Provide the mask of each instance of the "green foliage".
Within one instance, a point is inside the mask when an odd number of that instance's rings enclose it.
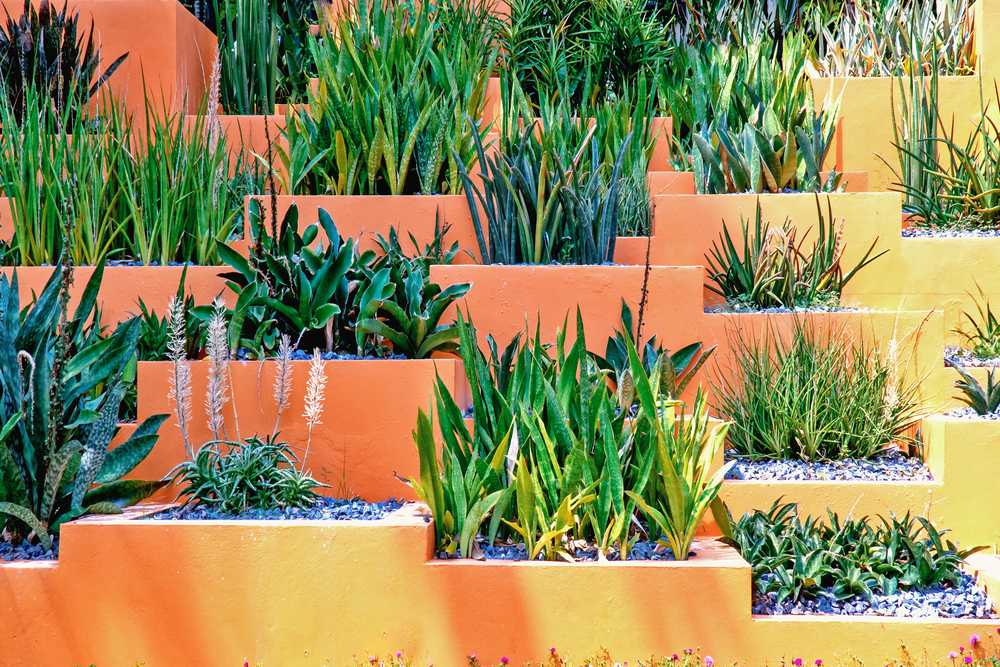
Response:
[[[13,108],[0,102],[0,123],[5,128],[0,138],[0,187],[10,199],[14,233],[7,261],[25,265],[53,264],[63,251],[63,224],[69,218],[74,263],[94,265],[105,259],[132,260],[145,264],[187,261],[205,264],[216,263],[215,240],[227,240],[242,227],[243,196],[260,190],[260,181],[230,156],[224,141],[217,140],[203,118],[189,123],[182,114],[158,114],[147,106],[144,131],[139,131],[121,108],[108,101],[99,120],[56,111],[31,91],[23,101],[28,112],[21,123],[15,123]]]
[[[621,225],[619,212],[627,198],[645,200],[628,224],[632,228],[648,228],[648,192],[644,178],[653,144],[649,128],[650,104],[631,105],[630,99],[645,99],[645,85],[640,81],[634,96],[617,103],[606,103],[581,111],[570,107],[564,100],[545,105],[540,121],[515,130],[518,121],[513,111],[505,118],[499,149],[489,154],[480,139],[474,140],[480,172],[474,180],[463,165],[459,167],[483,262],[503,264],[532,263],[598,264],[613,261],[615,244]],[[523,94],[514,82],[522,114],[531,113]],[[633,189],[624,195],[620,189],[625,182]],[[594,119],[593,123],[582,123],[578,115]]]
[[[259,201],[251,204],[251,244],[248,258],[221,243],[218,252],[232,270],[222,275],[237,298],[229,314],[229,348],[243,350],[260,359],[275,354],[282,335],[289,335],[295,349],[320,349],[334,353],[364,356],[406,355],[411,358],[427,358],[435,352],[453,351],[456,329],[451,323],[442,323],[446,310],[469,290],[469,284],[459,284],[443,289],[428,280],[431,257],[407,257],[397,242],[385,241],[381,258],[371,251],[360,252],[354,239],[342,239],[329,213],[320,209],[317,223],[310,224],[300,233],[297,206],[290,207],[278,225],[269,230],[260,215]],[[195,314],[204,321],[210,314],[209,309],[199,306]],[[442,245],[440,228],[438,238],[427,251]],[[326,243],[318,241],[321,230]]]
[[[900,363],[894,340],[885,356],[867,342],[855,342],[834,329],[824,331],[807,321],[797,321],[791,336],[784,336],[771,328],[756,339],[734,334],[731,338],[736,358],[736,372],[718,376],[716,397],[718,413],[734,423],[728,434],[731,453],[755,460],[773,459],[834,460],[846,458],[869,459],[896,443],[910,443],[909,430],[921,415],[915,386],[898,377]]]
[[[946,359],[946,364],[954,369],[960,375],[960,379],[955,382],[955,388],[961,392],[958,399],[974,410],[978,415],[985,416],[997,413],[1000,409],[1000,378],[995,377],[996,369],[990,367],[987,371],[985,386],[974,376],[968,372],[959,364],[950,359]]]
[[[220,95],[223,108],[230,114],[273,114],[278,83],[281,54],[279,50],[279,36],[282,28],[277,8],[284,3],[275,3],[268,0],[214,0],[214,11],[221,69]]]
[[[676,553],[686,558],[691,531],[715,496],[724,471],[711,475],[701,462],[714,457],[705,450],[722,444],[721,433],[704,439],[707,416],[702,401],[679,440],[663,443],[667,428],[662,411],[681,409],[667,397],[664,366],[671,361],[663,352],[648,373],[631,345],[628,358],[640,397],[638,410],[609,387],[606,371],[601,371],[587,352],[581,317],[577,315],[576,340],[567,348],[565,324],[552,348],[542,345],[537,331],[533,340],[523,346],[519,336],[501,351],[490,337],[485,352],[478,347],[476,329],[459,318],[460,349],[469,386],[474,420],[472,427],[445,383],[439,378],[436,389],[436,419],[440,438],[435,438],[433,418],[421,411],[414,435],[420,460],[420,475],[408,482],[433,513],[438,550],[466,557],[476,555],[480,540],[515,539],[524,544],[529,558],[572,559],[582,542],[596,547],[600,553],[624,558],[639,535],[636,506],[642,502],[659,519],[661,502],[669,503],[663,523],[654,519],[648,534],[655,539],[662,535],[679,546]],[[656,465],[657,448],[663,446],[678,457],[674,475]],[[681,498],[679,503],[661,500],[660,492]],[[653,475],[663,476],[647,486]]]
[[[66,1],[61,11],[48,0],[41,0],[36,9],[29,0],[25,0],[23,14],[15,19],[7,12],[5,26],[0,26],[0,92],[11,107],[13,118],[20,120],[31,110],[23,104],[30,90],[44,98],[49,105],[73,119],[78,108],[87,102],[114,73],[127,57],[127,53],[118,56],[99,74],[101,52],[95,42],[93,20],[89,30],[80,29],[78,12],[69,13]],[[12,127],[4,122],[6,128]]]
[[[264,510],[278,508],[308,508],[317,500],[316,488],[324,486],[299,469],[297,458],[290,447],[273,436],[262,440],[254,436],[241,443],[209,441],[200,448],[193,459],[179,464],[172,473],[173,481],[180,486],[178,498],[185,498],[184,506],[192,504],[209,507],[225,514],[238,515],[254,510]]]
[[[696,374],[715,351],[715,346],[705,349],[702,343],[696,342],[685,346],[675,352],[671,352],[658,343],[655,335],[643,342],[639,340],[640,333],[638,323],[634,322],[632,312],[626,302],[622,300],[620,326],[608,340],[604,356],[591,354],[599,368],[608,372],[620,405],[632,405],[635,400],[635,384],[630,366],[628,348],[633,345],[637,346],[644,374],[649,377],[655,368],[660,368],[659,390],[669,399],[679,399]]]
[[[920,132],[903,132],[897,125],[895,146],[902,165],[902,172],[897,172],[895,189],[903,193],[909,211],[914,214],[913,225],[931,229],[996,229],[1000,224],[1000,189],[996,185],[1000,178],[1000,128],[990,116],[990,104],[983,102],[979,120],[968,134],[959,134],[953,121],[946,127],[938,107],[936,84],[932,83],[923,102],[919,98],[910,104],[923,105],[925,114],[933,114],[937,124],[936,132],[930,132],[929,124]],[[995,98],[1000,104],[1000,89]],[[910,111],[911,123],[914,112]]]
[[[969,294],[975,306],[975,312],[963,311],[963,317],[969,328],[960,327],[954,331],[961,336],[964,341],[964,348],[979,358],[991,359],[1000,357],[1000,319],[993,310],[989,301],[981,286],[977,285],[977,294]]]
[[[833,217],[832,204],[828,201],[825,216],[817,195],[816,202],[818,222],[812,247],[807,250],[805,243],[813,229],[807,229],[799,239],[799,231],[788,218],[779,230],[764,221],[759,201],[752,229],[748,220],[742,220],[742,245],[733,236],[725,223],[718,243],[714,241],[710,253],[706,255],[708,288],[725,299],[732,307],[759,309],[779,307],[792,308],[808,308],[816,306],[839,306],[844,288],[858,272],[887,252],[874,253],[878,238],[874,240],[864,256],[846,274],[841,264],[845,248],[841,227]]]
[[[636,79],[653,73],[670,58],[671,49],[666,40],[666,29],[658,11],[637,0],[620,0],[556,2],[552,0],[514,0],[510,5],[510,20],[504,23],[499,39],[504,57],[501,70],[510,74],[522,83],[529,99],[539,105],[544,98],[558,93],[573,104],[618,96]]]
[[[309,107],[292,113],[285,129],[289,149],[277,151],[288,171],[288,191],[321,194],[376,194],[455,193],[459,192],[458,165],[470,166],[474,158],[473,130],[464,117],[480,118],[485,101],[486,85],[496,55],[491,43],[492,24],[483,7],[471,3],[440,10],[425,2],[414,6],[382,0],[364,1],[337,22],[334,33],[308,42],[319,74],[319,87],[309,95]]]
[[[778,601],[813,598],[830,593],[838,600],[881,594],[893,594],[902,589],[918,589],[939,585],[957,585],[960,581],[962,564],[967,557],[984,548],[962,549],[943,537],[948,532],[937,529],[928,519],[907,514],[903,517],[878,517],[878,523],[866,517],[855,519],[843,519],[829,511],[826,521],[812,517],[800,518],[796,504],[782,504],[780,498],[766,511],[758,510],[744,516],[736,523],[734,532],[735,542],[742,555],[752,566],[756,586],[762,592],[776,594]]]
[[[120,405],[126,391],[126,368],[133,358],[140,325],[135,318],[122,323],[108,335],[103,335],[96,314],[96,298],[104,268],[99,265],[85,288],[74,314],[68,312],[68,290],[72,280],[72,269],[58,265],[38,299],[21,310],[17,278],[0,277],[0,420],[5,435],[0,440],[0,527],[16,540],[32,534],[47,548],[63,523],[87,514],[120,512],[122,508],[141,500],[163,485],[159,482],[121,479],[143,460],[157,440],[157,430],[167,416],[159,415],[144,420],[124,443],[108,448],[118,431]]]
[[[165,361],[169,359],[168,352],[170,325],[169,319],[166,315],[160,316],[148,307],[140,297],[139,304],[140,313],[138,317],[140,328],[137,343],[137,359],[141,361]],[[187,359],[197,358],[205,346],[205,335],[199,320],[192,315],[196,308],[194,297],[185,292],[186,267],[182,272],[182,276],[175,295],[183,304],[183,308],[186,336]]]

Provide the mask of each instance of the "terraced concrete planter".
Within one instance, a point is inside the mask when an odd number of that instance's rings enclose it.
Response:
[[[461,396],[455,385],[462,371],[460,363],[451,359],[426,360],[335,360],[324,362],[327,378],[322,425],[314,430],[307,466],[315,479],[330,486],[321,492],[338,497],[358,496],[370,501],[412,496],[408,487],[396,479],[395,473],[407,477],[418,474],[417,453],[411,437],[419,409],[428,410],[434,403],[433,387],[438,375],[453,394]],[[245,438],[255,434],[268,435],[276,428],[272,386],[278,363],[271,361],[232,361],[229,366],[233,399],[238,413],[239,434]],[[140,362],[138,366],[138,417],[175,412],[168,393],[171,364],[167,362]],[[300,458],[308,433],[301,413],[310,361],[292,361],[292,389],[287,410],[277,428],[283,440],[293,445]],[[132,473],[135,478],[152,479],[163,475],[185,458],[184,446],[173,415],[160,428],[160,440],[145,461]],[[203,404],[208,373],[208,362],[191,362],[193,408],[191,440],[198,444],[211,439]],[[236,436],[231,404],[225,411],[229,436]],[[173,500],[173,492],[168,490],[157,496],[161,501]]]
[[[553,341],[557,330],[568,320],[571,340],[575,331],[575,318],[578,306],[583,317],[588,347],[603,354],[607,339],[619,326],[622,299],[637,313],[645,268],[641,266],[595,265],[581,266],[561,265],[464,265],[431,267],[431,280],[444,285],[467,282],[472,284],[471,290],[455,307],[471,317],[483,339],[491,333],[502,345],[527,328],[533,333],[540,322],[543,341]],[[646,313],[647,335],[657,333],[665,344],[670,347],[691,342],[690,331],[703,315],[701,291],[702,268],[654,266],[651,270],[649,280],[649,308]]]
[[[883,664],[905,645],[913,654],[944,655],[974,634],[994,633],[996,622],[784,616],[754,617],[750,611],[751,569],[733,550],[709,539],[695,542],[696,556],[687,562],[579,563],[432,561],[433,528],[412,505],[378,521],[223,521],[185,522],[115,518],[86,519],[65,526],[59,563],[0,566],[1,608],[9,630],[0,637],[0,649],[11,667],[45,664],[242,664],[354,664],[355,658],[401,650],[420,664],[462,666],[473,651],[488,665],[507,655],[513,664],[544,657],[554,645],[562,655],[589,655],[604,647],[628,660],[699,646],[718,663],[759,664],[793,656],[821,656],[828,664],[849,656],[871,664]],[[103,632],[108,627],[151,628],[160,626],[169,618],[171,632]],[[975,560],[989,584],[994,581],[995,558]]]
[[[176,294],[185,266],[134,266],[116,265],[105,267],[98,298],[102,324],[111,325],[140,313],[139,303],[141,299],[148,309],[162,316],[165,312],[170,301]],[[198,304],[209,304],[219,294],[228,301],[232,300],[223,280],[218,277],[220,273],[226,271],[229,267],[207,266],[187,266],[185,278],[185,292],[193,296]],[[0,274],[11,276],[16,270],[22,304],[28,303],[34,294],[40,294],[52,273],[52,267],[0,267]],[[71,308],[75,307],[95,267],[75,267],[74,283],[71,288]]]

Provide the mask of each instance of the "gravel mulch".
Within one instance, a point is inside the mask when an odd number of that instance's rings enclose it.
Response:
[[[480,555],[483,560],[528,561],[528,552],[523,544],[512,544],[486,545],[480,539],[479,546]],[[631,561],[671,561],[675,560],[673,553],[670,548],[651,541],[638,541],[633,546],[626,560]],[[595,545],[583,545],[575,551],[574,562],[598,562],[598,551]],[[608,561],[621,561],[619,553],[614,550],[606,555]],[[460,557],[440,552],[436,556],[441,559],[452,559]]]
[[[766,594],[755,591],[752,610],[756,614],[775,615],[779,614],[796,615],[850,615],[915,618],[997,618],[991,601],[984,591],[976,585],[975,579],[970,574],[963,574],[961,585],[954,587],[933,586],[925,589],[900,591],[892,595],[874,594],[870,598],[856,597],[840,601],[834,599],[832,593],[814,599],[792,602],[787,600],[780,604],[776,602],[776,593]]]
[[[737,304],[722,304],[715,306],[711,306],[704,309],[704,313],[715,314],[783,314],[794,313],[798,314],[819,313],[860,312],[865,309],[851,307],[835,306],[815,306],[804,308],[775,307],[762,309],[749,307]]]
[[[943,413],[944,416],[953,418],[973,420],[996,421],[1000,420],[1000,413],[995,412],[984,415],[980,415],[971,407],[955,408],[947,412]]]
[[[379,503],[372,503],[357,499],[348,500],[320,497],[314,505],[306,509],[290,508],[275,508],[264,510],[255,510],[236,515],[218,511],[209,507],[199,506],[189,506],[185,508],[174,508],[146,517],[147,519],[168,520],[276,520],[298,519],[319,520],[379,520],[401,507],[403,503],[397,499]]]
[[[808,462],[796,460],[762,461],[751,461],[728,455],[727,460],[733,460],[737,463],[728,472],[726,478],[731,480],[772,481],[820,480],[831,481],[928,481],[933,479],[931,472],[919,459],[906,456],[897,451],[890,451],[870,459],[847,459],[825,462]]]
[[[1000,367],[1000,358],[985,358],[976,356],[969,351],[954,347],[946,347],[944,357],[946,362],[951,362],[966,368],[973,367]]]
[[[367,360],[406,360],[410,359],[404,355],[396,354],[392,354],[385,356],[364,356],[349,354],[344,354],[333,352],[325,352],[320,354],[322,359],[326,361],[337,360],[348,361]],[[239,349],[235,355],[235,359],[241,361],[261,361],[255,356],[249,351],[244,349]],[[300,361],[307,361],[312,359],[312,353],[305,350],[294,350],[291,354],[290,359]],[[267,360],[273,360],[277,357],[272,357]]]
[[[922,228],[915,228],[911,227],[900,230],[902,238],[995,238],[1000,237],[1000,230],[993,229],[979,230],[963,230],[959,229],[949,230],[941,230]]]
[[[50,551],[45,549],[39,544],[32,544],[25,542],[14,544],[4,541],[0,541],[0,561],[43,561],[56,560],[58,557],[58,538],[53,539],[53,547]]]

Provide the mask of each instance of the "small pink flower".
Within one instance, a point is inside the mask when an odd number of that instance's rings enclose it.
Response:
[[[822,667],[823,663],[822,659],[816,659],[814,662],[815,666],[818,667]]]
[[[508,657],[505,656],[501,657],[500,662],[502,665],[506,665],[510,662]]]
[[[970,656],[965,656],[964,661],[966,665],[972,664],[973,660],[974,659]]]
[[[792,664],[796,667],[802,667],[803,661],[801,658],[797,657],[793,659]]]
[[[376,663],[377,659],[375,656],[369,656],[368,661],[369,663],[373,665]]]
[[[693,653],[693,649],[689,648],[685,648],[684,650],[684,654],[686,655],[690,655]]]
[[[980,642],[981,641],[979,635],[975,634],[973,634],[970,638],[970,643],[973,647],[977,646]]]
[[[964,646],[960,646],[959,648],[959,652],[960,654],[964,654],[965,653],[965,649]]]
[[[670,659],[673,662],[675,662],[679,660],[679,657],[677,653],[673,653]]]
[[[955,651],[951,651],[950,653],[949,651],[948,657],[949,659],[954,660],[958,657],[958,655]]]
[[[556,648],[557,647],[551,647],[550,650],[550,654],[555,655],[557,651]]]
[[[704,661],[704,663],[705,667],[713,667],[714,665],[714,659],[710,656],[705,656]]]

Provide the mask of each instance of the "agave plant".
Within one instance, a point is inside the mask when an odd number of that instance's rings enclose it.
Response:
[[[732,306],[764,309],[773,307],[804,308],[815,306],[839,306],[844,287],[863,269],[888,251],[874,252],[879,239],[874,240],[862,258],[848,271],[841,265],[844,252],[841,230],[832,213],[832,205],[828,200],[825,214],[817,196],[816,201],[818,223],[816,227],[816,237],[811,249],[805,247],[810,228],[799,237],[799,230],[787,219],[781,228],[770,226],[764,218],[758,201],[753,226],[746,220],[742,221],[742,244],[735,240],[727,225],[723,227],[719,243],[714,242],[710,253],[706,255],[707,265],[708,289],[725,298]]]
[[[95,44],[93,22],[87,31],[80,30],[78,13],[68,13],[68,0],[60,11],[47,0],[40,0],[37,10],[29,0],[25,0],[23,14],[15,20],[8,12],[5,25],[0,30],[0,90],[7,98],[17,118],[23,117],[24,110],[21,101],[29,87],[45,93],[58,110],[70,109],[72,114],[81,105],[87,102],[114,73],[127,57],[128,53],[118,56],[98,75],[101,51]]]
[[[0,447],[0,527],[15,538],[34,537],[48,550],[61,525],[82,515],[117,513],[159,489],[165,482],[121,479],[144,459],[157,441],[157,431],[167,415],[158,415],[144,420],[126,441],[110,449],[118,428],[120,406],[126,391],[126,368],[134,357],[140,324],[133,318],[119,325],[109,336],[102,336],[96,317],[96,299],[104,267],[97,266],[72,317],[68,312],[68,291],[73,269],[57,265],[44,290],[33,303],[21,310],[17,277],[0,277],[0,380],[5,390],[0,395],[0,423],[4,424]]]
[[[996,377],[996,369],[991,368],[987,371],[985,385],[958,363],[951,359],[946,359],[946,364],[953,368],[960,376],[954,386],[962,393],[958,398],[980,416],[995,414],[1000,410],[1000,377]]]

